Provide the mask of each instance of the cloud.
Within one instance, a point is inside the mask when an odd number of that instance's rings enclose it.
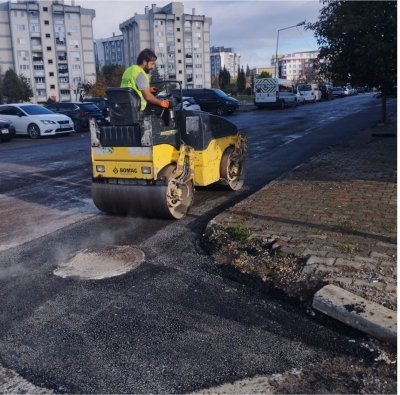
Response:
[[[182,1],[185,13],[191,14],[194,7],[196,15],[203,15],[212,18],[210,46],[216,46],[233,47],[236,52],[241,54],[241,63],[253,67],[265,67],[270,65],[271,58],[276,50],[276,42],[279,29],[284,29],[279,32],[278,53],[289,53],[295,51],[312,50],[319,49],[312,32],[306,31],[301,27],[286,28],[295,25],[304,20],[311,22],[317,21],[322,4],[317,0],[308,1],[296,0],[287,0],[273,1],[269,0],[257,1],[213,1],[209,0],[193,1]],[[132,17],[135,13],[144,14],[145,7],[155,3],[159,8],[168,4],[172,1],[153,2],[125,0],[110,1],[94,0],[82,0],[74,2],[78,5],[96,10],[96,17],[93,22],[94,34],[95,38],[104,38],[111,37],[113,33],[120,35],[119,24]]]

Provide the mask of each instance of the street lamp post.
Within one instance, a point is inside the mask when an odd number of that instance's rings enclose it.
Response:
[[[277,39],[276,51],[275,64],[275,78],[276,76],[277,66],[278,58],[277,60],[278,51],[278,47],[279,33],[280,31],[296,27],[305,25],[305,21],[303,21],[297,24],[296,25],[281,29],[278,30]]]

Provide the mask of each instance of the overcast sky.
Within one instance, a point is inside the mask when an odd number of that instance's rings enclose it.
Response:
[[[206,0],[200,1],[179,1],[184,4],[184,13],[191,14],[194,7],[196,15],[202,15],[212,18],[212,23],[210,31],[211,41],[211,46],[218,46],[233,47],[235,52],[241,54],[241,63],[244,67],[248,64],[250,68],[257,67],[270,67],[271,56],[275,55],[278,30],[295,25],[302,21],[311,22],[317,21],[322,4],[317,0],[306,1],[300,0],[277,0],[249,1],[245,0],[231,1],[216,1]],[[119,24],[133,16],[135,12],[139,14],[144,14],[145,5],[151,8],[151,4],[156,4],[159,8],[168,4],[172,1],[95,0],[76,0],[75,4],[87,8],[95,9],[96,17],[93,22],[94,35],[95,39],[112,37],[113,33],[120,35]],[[285,54],[297,51],[317,50],[318,46],[312,32],[306,31],[301,26],[279,31],[278,53]],[[71,4],[68,0],[64,4]]]

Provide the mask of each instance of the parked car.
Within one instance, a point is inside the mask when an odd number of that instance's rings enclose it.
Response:
[[[358,93],[365,93],[365,89],[362,87],[356,87],[357,94]]]
[[[14,126],[12,122],[6,119],[2,118],[0,118],[0,142],[10,141],[16,134],[16,131]]]
[[[346,86],[342,89],[344,90],[344,95],[347,96],[351,96],[352,94],[352,90],[351,86]]]
[[[304,94],[297,89],[296,97],[297,99],[297,103],[298,105],[302,105],[306,104],[306,98]]]
[[[319,91],[318,86],[319,85],[310,83],[311,84],[304,84],[298,85],[297,89],[304,97],[306,102],[316,103],[316,102],[321,100],[322,94],[320,90]]]
[[[332,92],[334,97],[338,97],[343,98],[345,96],[344,91],[342,87],[333,87]]]
[[[188,97],[184,96],[183,98],[182,96],[183,104],[183,110],[201,111],[201,109],[199,105],[198,105],[193,97]],[[176,109],[179,110],[180,110],[180,104],[179,102]]]
[[[47,109],[59,114],[63,114],[67,116],[72,119],[76,132],[80,132],[84,129],[89,129],[89,118],[95,118],[97,123],[101,126],[105,126],[107,123],[100,109],[96,105],[92,103],[74,102],[57,102],[46,106]]]
[[[86,98],[81,102],[90,102],[95,104],[101,111],[104,117],[108,122],[110,121],[109,116],[109,109],[108,100],[107,98],[99,97],[94,97],[90,98]]]
[[[187,97],[193,97],[198,105],[199,105],[202,111],[204,111],[216,114],[220,116],[233,114],[239,107],[239,102],[235,99],[227,95],[219,89],[209,88],[211,89],[199,89],[194,88],[190,89],[182,89],[182,96]],[[180,90],[172,90],[171,93],[175,96],[180,94]]]
[[[333,86],[331,83],[327,82],[320,85],[319,84],[319,89],[321,93],[321,99],[328,100],[332,100],[334,99],[333,92]]]
[[[56,114],[48,109],[36,104],[9,104],[5,105],[0,105],[0,117],[12,122],[16,130],[16,134],[24,135],[28,134],[32,139],[36,139],[42,136],[61,134],[68,134],[74,131],[74,125],[72,119],[62,114]]]

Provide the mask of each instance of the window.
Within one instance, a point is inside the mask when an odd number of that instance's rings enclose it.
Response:
[[[45,20],[44,23],[45,25],[49,25],[49,21],[47,20]]]
[[[203,75],[201,74],[196,74],[195,77],[197,79],[202,79]]]
[[[70,93],[70,91],[68,90],[60,90],[60,94],[63,95],[69,95]]]
[[[25,29],[25,25],[21,24],[16,24],[15,26],[15,30],[20,31],[24,31]]]
[[[201,27],[201,22],[195,22],[195,27],[196,25],[197,29],[200,29]]]
[[[196,33],[195,36],[199,38],[197,39],[201,39],[201,33]]]
[[[33,32],[40,32],[40,24],[30,24],[30,31]]]
[[[36,90],[37,96],[46,96],[46,91],[44,90]]]
[[[181,42],[181,39],[179,38],[178,37],[177,42]]]
[[[50,89],[55,89],[55,85],[50,85]]]
[[[25,64],[20,64],[19,67],[20,70],[28,70],[30,69],[29,65]]]
[[[203,86],[201,83],[200,85],[196,85],[196,88],[203,88]]]
[[[164,36],[164,32],[160,31],[157,31],[157,36],[159,37],[163,37]]]
[[[72,70],[79,70],[81,69],[81,65],[79,64],[73,64],[71,67]]]
[[[74,83],[78,83],[81,82],[81,77],[73,77],[73,81]]]
[[[43,11],[47,12],[48,11],[48,7],[43,7]]]
[[[68,19],[73,20],[79,19],[77,17],[77,14],[73,13],[68,13],[67,16],[68,14]]]
[[[196,58],[199,59],[203,58],[202,57],[202,54],[196,54]]]
[[[177,31],[180,32],[180,28],[177,28]]]
[[[14,16],[17,17],[22,17],[24,16],[24,12],[22,11],[14,11]]]
[[[33,67],[33,68],[35,71],[39,71],[44,70],[44,65],[42,64],[36,65],[38,64],[34,64]]]
[[[179,70],[179,74],[182,74],[182,70]]]
[[[77,40],[69,40],[69,44],[72,45],[76,45],[74,46],[79,45],[79,41]]]
[[[158,47],[160,48],[164,48],[164,43],[158,43]]]
[[[198,69],[202,68],[202,64],[197,64],[196,63],[195,68]]]
[[[50,38],[51,37],[49,33],[46,33],[45,37],[48,38]]]
[[[17,54],[18,52],[18,57],[25,57],[29,56],[29,52],[27,51],[18,51]]]
[[[71,32],[78,32],[78,27],[76,26],[70,26],[69,28],[68,26],[68,31]]]
[[[179,65],[181,62],[182,64],[182,60],[178,60]]]
[[[53,49],[50,47],[46,47],[47,51],[51,51]]]
[[[173,26],[173,21],[167,21],[166,24],[168,26]]]
[[[178,49],[178,53],[181,53],[181,51],[182,50]]]
[[[55,20],[63,20],[64,18],[63,14],[53,14],[54,21]]]
[[[200,43],[196,43],[192,46],[194,46],[194,48],[200,48],[200,46],[201,48]]]
[[[177,17],[176,20],[179,21],[180,19],[180,17]]]
[[[35,83],[43,83],[41,84],[45,83],[45,78],[43,77],[35,77]]]
[[[34,46],[41,45],[41,41],[40,38],[32,38],[31,40],[31,44]]]
[[[163,25],[164,23],[164,21],[160,20],[156,20],[155,23],[155,27],[158,27]]]
[[[18,44],[27,44],[27,40],[24,38],[18,38],[17,41]]]
[[[49,59],[48,62],[48,64],[53,64],[53,60]]]
[[[60,83],[69,83],[69,78],[67,77],[60,77],[59,80]]]
[[[52,77],[54,77],[54,72],[49,72],[49,76]]]
[[[185,21],[184,23],[184,27],[191,27],[191,21]]]
[[[39,16],[39,12],[37,11],[30,11],[28,12],[29,18],[38,18]]]

